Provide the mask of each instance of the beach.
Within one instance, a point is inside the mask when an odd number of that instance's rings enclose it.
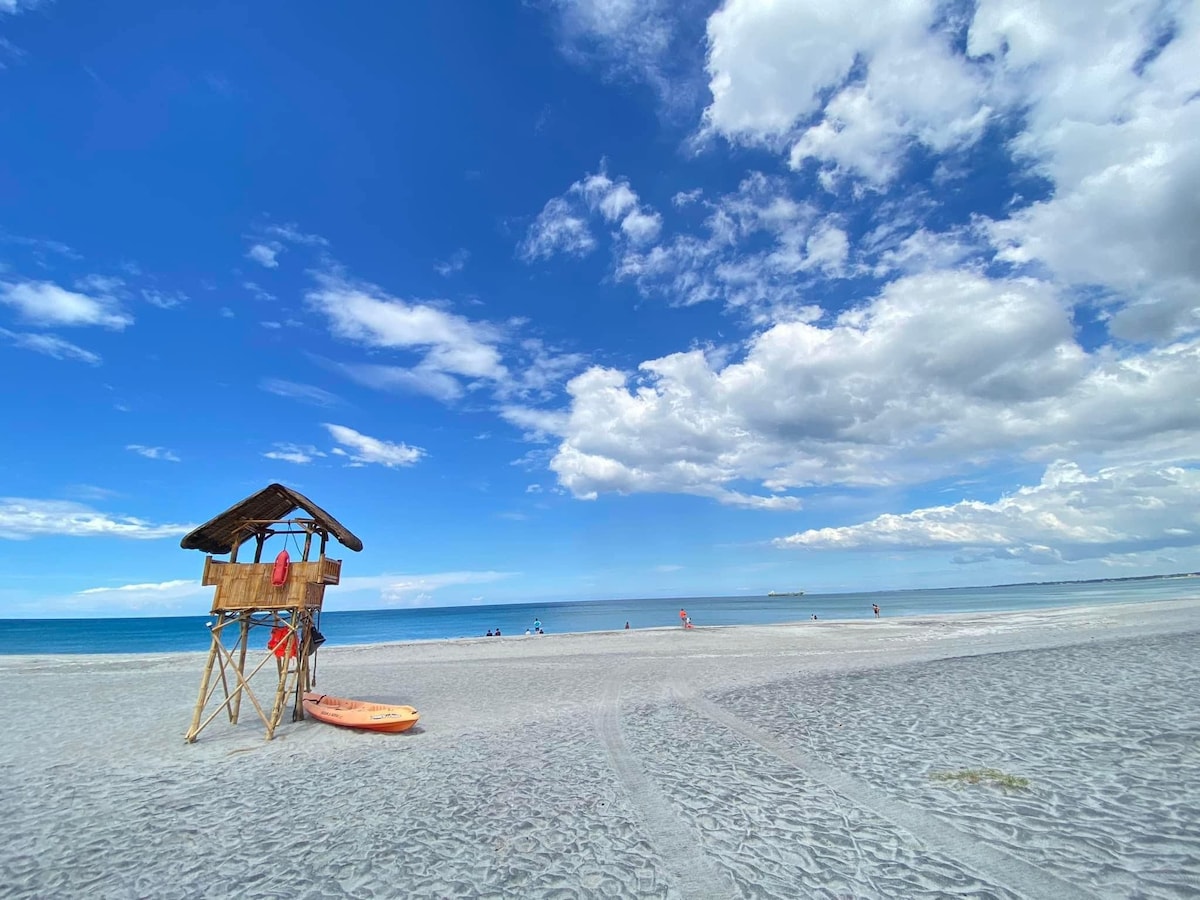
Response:
[[[0,733],[0,897],[582,897],[1181,897],[1196,896],[1200,871],[1200,598],[1098,607],[761,626],[674,628],[325,648],[318,655],[319,692],[416,706],[422,720],[404,735],[367,734],[286,717],[271,743],[249,708],[235,728],[219,717],[191,745],[184,743],[205,654],[0,657],[9,717]],[[991,770],[1029,782],[1023,788],[949,777],[968,770]]]

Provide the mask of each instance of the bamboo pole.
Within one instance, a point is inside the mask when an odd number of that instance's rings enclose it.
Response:
[[[269,651],[249,675],[244,678],[241,673],[235,671],[239,681],[239,686],[234,691],[235,696],[243,690],[249,697],[264,724],[269,726],[269,721],[251,688],[249,682],[273,655]],[[226,700],[218,707],[200,727],[200,731],[214,719],[230,700]],[[232,668],[232,656],[223,646],[219,649],[227,655]]]
[[[190,727],[185,737],[188,743],[194,742],[200,730],[198,726],[206,701],[206,695],[212,671],[213,664],[218,652],[219,639],[213,634],[213,641],[203,674],[199,695]]]
[[[297,646],[299,642],[296,637],[296,633],[299,610],[293,608],[287,623],[288,629],[281,642],[283,646],[283,657],[279,659],[279,681],[277,685],[276,695],[268,728],[267,740],[271,740],[275,729],[281,720],[286,696],[288,692],[288,682],[291,669],[289,653],[294,641]]]
[[[239,614],[240,623],[239,648],[237,671],[243,672],[248,648],[248,638],[250,627],[250,612],[245,611]],[[237,724],[240,712],[241,696],[239,692],[230,709],[230,720],[232,724]]]
[[[223,631],[230,621],[225,613],[218,613],[218,620],[216,625],[213,630],[214,637],[223,648]],[[226,667],[222,659],[219,671],[219,679],[223,694],[227,701],[230,697],[230,692],[228,682],[226,675]],[[231,723],[237,720],[231,716]]]

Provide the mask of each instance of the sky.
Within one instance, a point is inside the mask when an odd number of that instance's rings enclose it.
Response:
[[[1133,576],[1200,569],[1200,1],[910,0],[546,0],[337,5],[313,0],[183,3],[160,0],[0,0],[0,565],[0,617],[205,614],[212,590],[198,584],[204,556],[178,546],[184,533],[273,481],[297,488],[362,538],[325,608],[348,609],[611,598],[859,591]]]

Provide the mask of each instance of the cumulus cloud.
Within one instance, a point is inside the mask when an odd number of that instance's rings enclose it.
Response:
[[[939,22],[945,7],[934,0],[882,5],[865,0],[762,4],[747,0],[729,0],[708,19],[708,68],[712,101],[705,113],[705,127],[732,140],[781,148],[788,146],[792,166],[799,169],[809,159],[879,185],[894,179],[910,145],[919,144],[941,153],[978,139],[992,111],[986,101],[984,78],[953,48],[954,32]]]
[[[586,175],[570,186],[566,193],[549,201],[530,228],[519,250],[519,255],[527,262],[548,258],[559,253],[579,257],[587,254],[598,245],[589,225],[589,218],[598,218],[617,229],[613,234],[615,238],[637,245],[647,244],[657,239],[662,227],[661,215],[641,201],[626,179],[611,179],[602,166],[598,173]]]
[[[1051,285],[1032,279],[993,280],[971,270],[910,275],[890,283],[874,299],[827,322],[782,321],[754,336],[739,359],[695,349],[644,362],[636,376],[596,366],[569,381],[570,406],[562,411],[507,409],[502,412],[511,423],[559,438],[550,466],[564,486],[583,499],[605,492],[668,491],[706,495],[734,505],[793,508],[797,500],[784,492],[809,486],[910,484],[1006,458],[1049,459],[1067,452],[1107,453],[1137,444],[1143,450],[1177,448],[1199,426],[1200,342],[1123,355],[1107,348],[1090,355],[1075,340],[1070,307]],[[736,485],[759,484],[771,494],[755,494]]]
[[[81,503],[67,501],[8,497],[0,499],[0,538],[18,540],[49,536],[98,537],[111,537],[135,539],[153,539],[179,536],[193,529],[193,525],[155,524],[136,517],[109,515]]]
[[[990,224],[990,234],[1003,260],[1018,264],[1038,264],[1068,283],[1106,288],[1118,298],[1109,325],[1114,336],[1132,341],[1169,340],[1200,331],[1200,230],[1196,226],[1196,197],[1200,195],[1200,107],[1194,102],[1200,87],[1195,61],[1200,51],[1200,5],[1139,1],[1117,15],[1095,15],[1093,9],[1067,4],[981,2],[971,27],[969,50],[997,55],[1002,62],[1000,84],[1026,107],[1026,127],[1012,142],[1017,159],[1054,183],[1052,194]]]
[[[349,459],[353,465],[377,464],[390,468],[403,467],[413,465],[425,455],[425,451],[418,447],[412,447],[403,443],[395,443],[366,435],[345,426],[326,423],[324,426],[336,442],[342,446],[334,449],[332,453]]]
[[[10,341],[17,346],[60,360],[71,360],[84,362],[93,365],[100,365],[102,361],[100,356],[52,334],[41,334],[13,332],[0,327],[0,336]]]
[[[133,317],[121,309],[119,303],[109,292],[102,290],[90,294],[70,291],[50,282],[24,281],[0,281],[0,303],[15,308],[22,319],[36,325],[77,327],[84,326],[96,326],[119,331],[133,323]]]
[[[573,208],[569,200],[560,197],[549,200],[529,230],[519,249],[520,257],[528,262],[545,259],[559,253],[575,256],[584,256],[596,247],[596,242],[590,231],[586,218],[581,212]]]
[[[1105,8],[1053,0],[984,0],[967,8],[949,7],[935,0],[880,6],[867,0],[764,4],[746,0],[728,0],[708,19],[708,71],[712,102],[705,111],[703,132],[784,153],[796,170],[815,164],[822,184],[835,192],[848,179],[860,188],[890,189],[916,150],[952,166],[957,151],[975,146],[987,133],[1008,135],[1006,149],[1018,174],[1046,180],[1044,197],[1015,198],[1011,212],[979,222],[999,260],[1104,297],[1110,333],[1128,341],[1171,341],[1200,331],[1200,233],[1195,226],[1194,199],[1200,191],[1200,111],[1194,101],[1200,86],[1194,61],[1200,49],[1200,4],[1137,0]],[[959,231],[931,249],[944,263],[960,249]]]
[[[1048,466],[1039,484],[1021,488],[993,503],[965,500],[953,505],[919,509],[908,513],[883,515],[859,525],[808,530],[775,540],[776,546],[803,549],[906,550],[955,549],[958,561],[977,561],[990,558],[1019,559],[1034,562],[1068,562],[1178,547],[1200,546],[1200,518],[1194,501],[1200,486],[1200,470],[1194,467],[1145,463],[1102,468],[1090,475],[1075,463],[1059,460]]]

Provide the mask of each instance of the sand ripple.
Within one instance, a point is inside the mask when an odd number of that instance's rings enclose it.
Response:
[[[956,659],[827,677],[822,675],[726,694],[719,700],[735,713],[849,773],[1102,897],[1195,897],[1200,883],[1200,808],[1194,791],[1184,790],[1200,771],[1200,642],[1194,634]],[[980,785],[958,787],[931,781],[931,772],[988,767],[1030,778],[1030,790],[1009,792]]]

